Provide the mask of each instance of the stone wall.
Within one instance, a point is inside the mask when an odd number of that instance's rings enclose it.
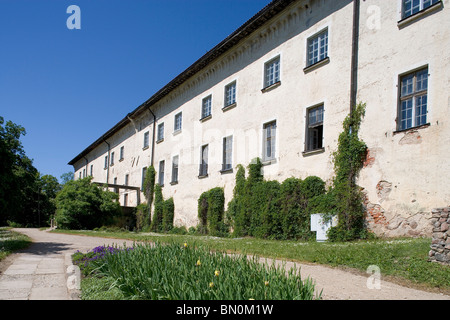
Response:
[[[430,261],[440,262],[446,264],[450,264],[450,206],[446,208],[440,208],[432,210],[432,222],[433,228],[431,249],[429,253],[429,257]]]

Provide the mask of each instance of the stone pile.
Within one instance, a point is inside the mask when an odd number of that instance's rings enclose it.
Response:
[[[431,249],[429,253],[429,260],[446,264],[450,264],[450,206],[446,208],[440,208],[432,210],[432,218],[431,220],[433,229]]]

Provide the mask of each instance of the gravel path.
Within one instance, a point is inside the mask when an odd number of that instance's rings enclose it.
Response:
[[[10,256],[0,263],[0,300],[13,299],[25,299],[32,300],[36,299],[63,300],[77,299],[79,293],[75,290],[67,290],[67,279],[69,275],[66,270],[71,264],[70,256],[77,250],[84,252],[101,245],[132,245],[133,241],[124,240],[50,233],[36,229],[13,229],[16,231],[27,235],[33,240],[33,244],[28,248]],[[450,296],[437,293],[432,293],[402,286],[380,279],[379,283],[370,275],[363,275],[318,265],[302,264],[291,262],[286,262],[287,269],[295,265],[301,268],[302,278],[310,277],[315,281],[318,291],[323,290],[322,297],[326,300],[450,300]]]

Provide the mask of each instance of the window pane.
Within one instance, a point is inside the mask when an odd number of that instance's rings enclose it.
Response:
[[[182,126],[182,113],[178,113],[180,114],[175,115],[175,122],[174,131],[176,131],[181,130]]]
[[[411,99],[409,99],[401,102],[401,118],[400,120],[401,124],[401,130],[407,129],[412,127],[412,116],[413,100]]]
[[[427,95],[422,95],[424,96],[417,97],[416,100],[416,117],[415,121],[416,121],[415,125],[418,126],[423,125],[427,123]]]
[[[163,140],[164,138],[164,123],[160,124],[158,126],[158,140]]]
[[[271,160],[275,158],[275,154],[276,132],[276,122],[273,122],[268,124],[264,125],[264,152],[264,160]]]
[[[427,90],[428,86],[428,69],[427,69],[417,72],[416,88],[416,92],[420,91]]]
[[[280,62],[279,58],[276,59],[266,64],[266,68],[265,73],[266,77],[265,82],[265,86],[269,86],[275,84],[275,83],[280,81]]]
[[[172,168],[172,182],[177,182],[178,180],[178,161],[179,157],[178,156],[174,156],[176,157],[173,157]]]
[[[236,83],[231,83],[233,84],[228,85],[225,90],[225,106],[228,106],[235,103],[236,101]]]
[[[401,95],[402,97],[413,93],[413,86],[414,74],[410,75],[409,75],[402,78],[401,85]]]
[[[164,184],[164,175],[165,165],[165,161],[163,160],[164,161],[160,161],[159,168],[159,185],[163,186]]]
[[[210,115],[211,115],[211,107],[212,97],[210,96],[204,99],[203,98],[202,107],[202,118],[206,117]]]
[[[312,65],[328,57],[328,30],[327,30],[308,40],[308,65]]]

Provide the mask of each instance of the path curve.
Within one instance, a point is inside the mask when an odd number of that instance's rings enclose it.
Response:
[[[9,265],[0,269],[0,300],[10,299],[14,300],[18,299],[39,300],[47,299],[52,300],[63,300],[78,299],[79,295],[76,290],[67,290],[67,269],[71,264],[70,256],[78,250],[85,252],[97,246],[104,245],[124,245],[131,246],[134,241],[53,233],[33,229],[13,229],[30,237],[33,242],[30,247],[8,257]],[[301,268],[302,278],[310,277],[315,281],[317,290],[323,290],[322,298],[328,300],[450,300],[450,296],[437,293],[432,293],[402,286],[381,279],[379,286],[367,276],[359,275],[342,270],[319,265],[301,264],[293,262],[286,262],[286,267],[291,269],[294,265]]]

